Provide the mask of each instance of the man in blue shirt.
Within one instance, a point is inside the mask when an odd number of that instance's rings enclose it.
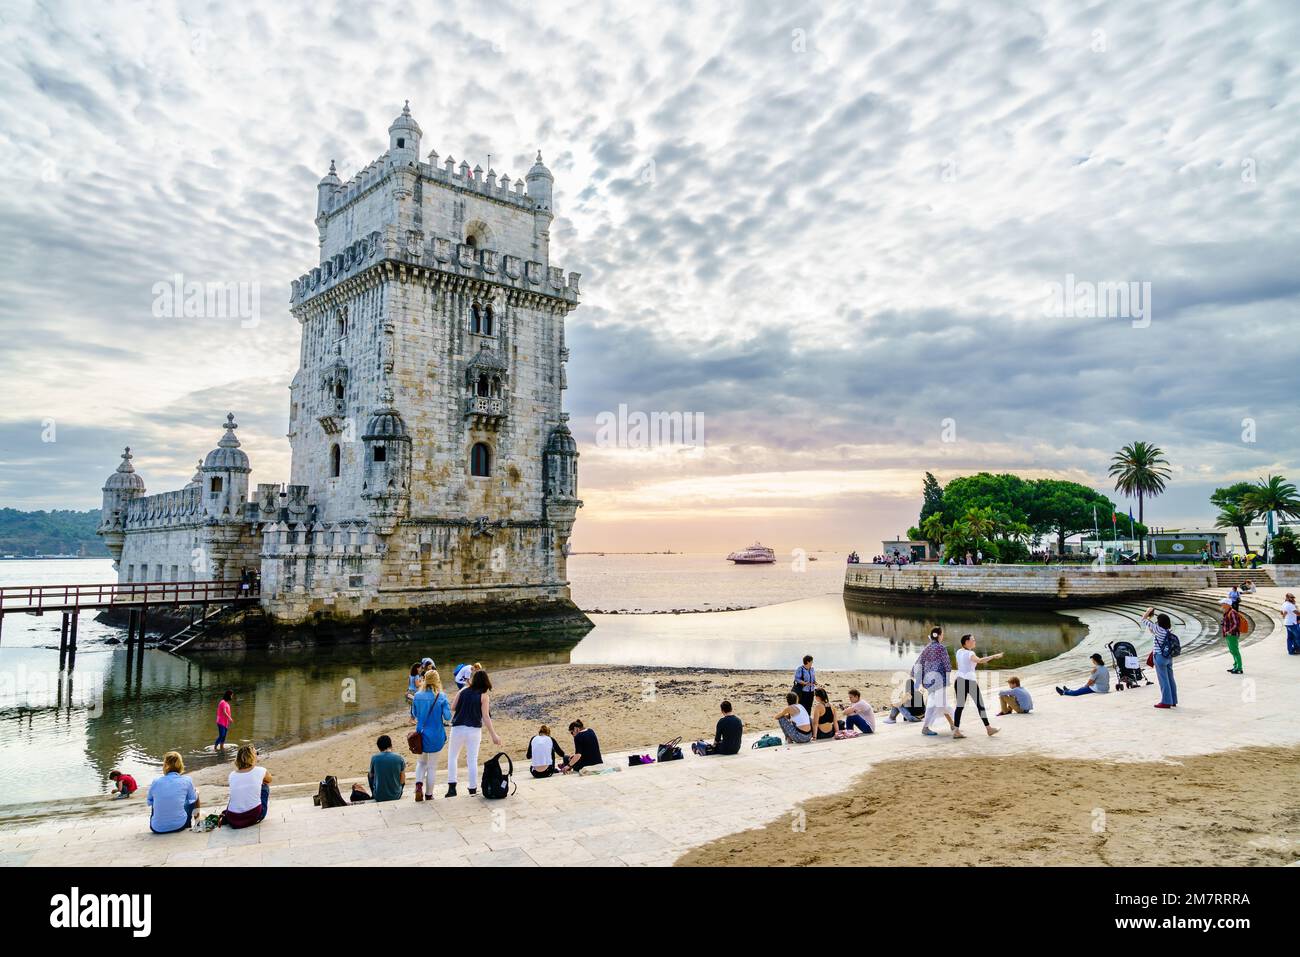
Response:
[[[1009,688],[999,691],[999,701],[1001,708],[998,714],[1002,716],[1014,713],[1027,714],[1031,712],[1033,706],[1031,698],[1027,690],[1021,687],[1020,678],[1012,676],[1008,680]]]
[[[376,802],[400,800],[403,792],[406,774],[405,759],[391,751],[392,741],[388,735],[381,735],[377,740],[378,753],[372,756],[368,776],[373,798]]]

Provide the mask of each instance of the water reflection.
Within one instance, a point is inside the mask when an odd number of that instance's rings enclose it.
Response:
[[[82,649],[74,671],[59,671],[57,650],[42,648],[5,648],[0,676],[0,777],[6,781],[3,803],[104,792],[107,773],[115,767],[152,778],[166,749],[179,749],[193,768],[231,759],[212,752],[216,701],[227,688],[235,690],[233,740],[253,739],[263,749],[321,736],[402,707],[410,663],[425,655],[433,656],[448,679],[452,665],[480,660],[488,670],[568,662],[576,635],[544,638],[454,639],[432,642],[327,647],[233,655],[180,657],[153,650],[129,655],[125,647]]]
[[[950,648],[965,631],[976,635],[982,655],[1000,651],[1006,656],[991,664],[1008,669],[1056,656],[1083,639],[1088,629],[1076,619],[1051,612],[947,611],[931,608],[898,608],[887,611],[848,603],[837,594],[736,612],[684,615],[593,615],[596,628],[573,649],[574,663],[746,669],[794,669],[804,654],[813,654],[819,667],[828,669],[891,670],[909,667],[935,623],[944,626]]]

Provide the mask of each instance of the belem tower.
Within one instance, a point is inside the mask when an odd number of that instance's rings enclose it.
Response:
[[[407,105],[389,128],[389,149],[345,183],[331,167],[318,186],[319,264],[291,283],[290,310],[302,328],[299,367],[289,387],[290,482],[250,485],[251,467],[230,414],[223,435],[184,489],[149,495],[127,452],[103,488],[102,534],[116,563],[120,582],[238,579],[247,572],[261,572],[260,616],[273,626],[341,631],[378,622],[555,620],[585,621],[569,597],[565,554],[578,507],[576,445],[562,410],[566,378],[565,316],[578,305],[579,274],[550,264],[553,177],[540,156],[521,181],[431,152],[420,160],[422,131]]]

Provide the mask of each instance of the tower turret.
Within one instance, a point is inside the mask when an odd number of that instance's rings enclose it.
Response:
[[[321,215],[331,203],[335,191],[342,187],[341,181],[337,174],[335,162],[331,160],[328,173],[321,179],[318,185],[318,200],[317,215]]]
[[[389,127],[390,139],[389,151],[391,160],[397,164],[419,161],[419,150],[422,130],[410,113],[408,100],[405,104],[401,113]]]
[[[553,187],[554,177],[542,161],[541,151],[539,149],[535,162],[526,175],[527,194],[533,202],[535,208],[540,215],[544,213],[548,221],[553,215]]]
[[[362,437],[365,457],[365,479],[362,496],[369,503],[371,518],[380,536],[392,534],[398,521],[406,515],[409,501],[411,442],[401,415],[391,404],[393,397],[387,390],[381,399],[387,404],[376,411],[367,424],[365,433]]]
[[[236,521],[241,518],[248,495],[248,477],[251,471],[248,457],[241,449],[234,432],[238,427],[233,414],[229,412],[225,425],[225,433],[217,447],[208,453],[201,468],[203,487],[203,507],[209,521],[224,522]]]
[[[100,525],[96,533],[103,537],[116,567],[123,549],[126,514],[130,502],[144,495],[146,490],[142,477],[136,473],[131,463],[132,457],[130,447],[126,447],[121,457],[121,462],[115,472],[110,475],[102,489],[103,494]]]

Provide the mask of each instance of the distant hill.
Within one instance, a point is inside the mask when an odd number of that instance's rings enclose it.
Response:
[[[101,514],[98,509],[83,511],[63,510],[27,512],[4,507],[0,512],[0,556],[27,556],[57,554],[84,554],[90,557],[108,557],[107,549],[95,531],[100,522]]]

